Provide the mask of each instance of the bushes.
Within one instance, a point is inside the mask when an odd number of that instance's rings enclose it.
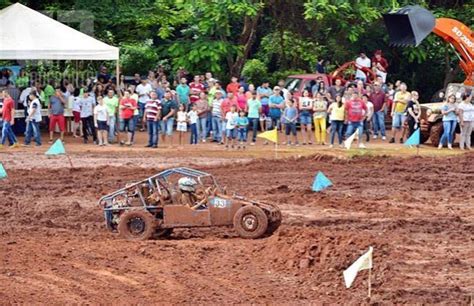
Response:
[[[242,70],[242,75],[246,77],[248,82],[248,83],[252,83],[256,85],[256,86],[261,85],[263,81],[268,79],[268,73],[266,65],[261,61],[257,59],[251,59],[246,62]]]
[[[120,60],[120,64],[122,68],[122,72],[126,75],[130,75],[134,73],[147,74],[148,70],[153,69],[156,65],[158,60],[158,56],[151,44],[151,41],[148,41],[144,43],[124,44],[120,46],[121,53]]]

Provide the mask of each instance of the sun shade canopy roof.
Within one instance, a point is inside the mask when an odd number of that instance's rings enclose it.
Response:
[[[108,45],[81,32],[67,26],[49,17],[18,3],[6,7],[0,11],[0,59],[15,59],[19,60],[36,59],[63,60],[119,60],[119,48]]]

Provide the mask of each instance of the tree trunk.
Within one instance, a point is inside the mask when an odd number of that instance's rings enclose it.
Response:
[[[451,66],[451,61],[450,56],[448,51],[450,50],[446,46],[445,51],[445,76],[443,84],[443,88],[446,89],[449,83],[454,82],[455,78],[460,71],[461,69],[459,65],[458,65],[453,69]]]
[[[243,47],[243,49],[241,53],[237,55],[235,61],[230,61],[228,58],[228,62],[231,76],[240,76],[243,66],[245,62],[248,58],[250,54],[251,49],[255,41],[258,22],[262,13],[262,7],[255,16],[246,16],[244,20],[244,25],[239,41],[239,45]]]

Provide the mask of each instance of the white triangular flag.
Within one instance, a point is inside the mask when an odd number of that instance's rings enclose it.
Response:
[[[358,127],[355,132],[349,137],[344,141],[344,146],[346,149],[350,149],[351,146],[353,141],[354,141],[356,135],[358,135],[359,131]]]
[[[347,288],[349,288],[352,284],[356,277],[358,272],[367,269],[372,269],[372,256],[373,248],[369,246],[369,250],[355,261],[352,265],[343,272],[344,279],[346,287]]]

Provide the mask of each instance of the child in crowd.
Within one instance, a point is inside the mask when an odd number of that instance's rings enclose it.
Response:
[[[94,124],[97,131],[98,146],[108,146],[108,125],[109,117],[108,113],[107,108],[104,104],[102,95],[97,98],[98,105],[94,109]]]
[[[189,120],[190,126],[190,130],[191,134],[190,139],[190,144],[195,145],[197,145],[198,141],[197,122],[199,117],[197,111],[197,106],[194,102],[191,106],[191,110],[189,111],[187,115]]]
[[[238,139],[239,143],[238,148],[239,149],[242,147],[244,149],[246,148],[247,136],[247,129],[249,124],[249,120],[248,119],[245,115],[245,111],[241,110],[237,119],[236,126],[237,124],[238,134]]]
[[[374,107],[373,103],[369,100],[369,96],[366,94],[365,93],[362,97],[363,102],[365,103],[367,107],[367,111],[366,116],[363,123],[364,125],[364,132],[366,136],[366,142],[369,142],[370,140],[370,122],[372,122],[372,118],[374,111]]]
[[[81,114],[80,95],[80,89],[78,88],[74,90],[74,95],[72,107],[72,112],[73,116],[72,127],[73,136],[74,138],[78,138],[77,132],[78,128],[80,132],[80,137],[83,137],[82,130],[82,123],[80,115]]]
[[[225,117],[226,121],[226,148],[229,148],[229,141],[231,145],[231,148],[234,148],[234,142],[236,138],[236,123],[238,118],[238,114],[236,111],[236,106],[232,105],[229,113],[228,111]]]
[[[185,107],[184,104],[179,104],[179,106],[177,114],[177,128],[179,139],[179,145],[182,146],[184,145],[184,134],[187,130],[187,115],[185,111]]]
[[[293,144],[297,146],[298,146],[297,133],[296,126],[296,122],[298,118],[298,111],[296,107],[295,108],[293,99],[289,99],[286,103],[286,107],[283,112],[283,120],[285,124],[286,143],[288,146],[291,145],[290,134],[292,134],[294,139],[294,140]]]

